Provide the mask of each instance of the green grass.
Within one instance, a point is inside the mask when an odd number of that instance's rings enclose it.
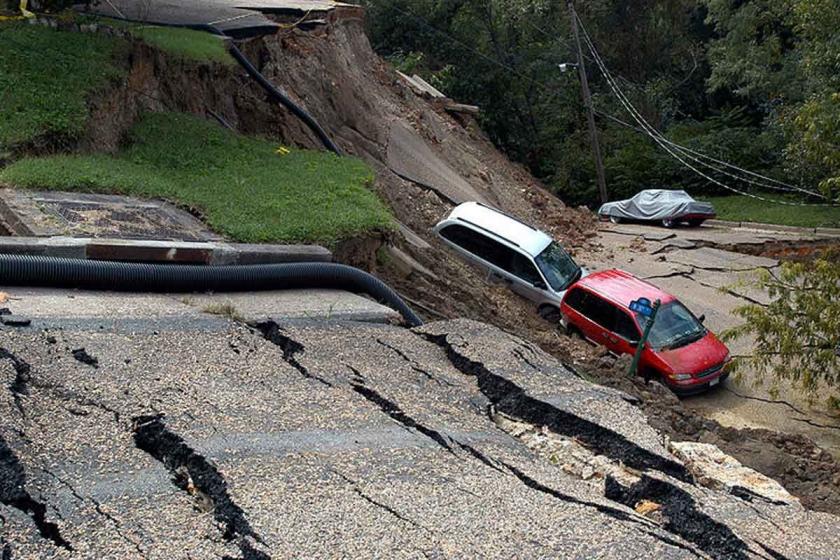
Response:
[[[169,27],[141,24],[108,18],[87,18],[91,22],[100,22],[111,27],[115,27],[127,30],[131,35],[175,57],[202,62],[217,62],[228,65],[234,65],[235,61],[228,53],[222,39],[207,32],[184,28]]]
[[[738,195],[717,197],[703,197],[702,200],[711,202],[715,207],[718,218],[722,220],[741,221],[807,227],[840,227],[840,207],[795,206],[776,204]]]
[[[234,66],[235,62],[226,49],[222,39],[207,32],[187,29],[147,26],[137,26],[130,29],[131,34],[147,43],[173,55],[190,60],[216,62]]]
[[[339,157],[327,152],[295,150],[284,156],[276,154],[277,145],[268,141],[235,134],[207,121],[181,114],[161,113],[147,115],[131,130],[129,146],[118,155],[68,155],[24,159],[0,170],[0,182],[16,187],[122,194],[165,199],[200,210],[210,227],[234,240],[242,242],[331,242],[374,230],[391,228],[393,223],[389,211],[368,187],[374,177],[368,165],[354,158]]]
[[[0,154],[19,145],[47,141],[54,146],[69,143],[83,133],[89,113],[86,102],[89,95],[109,82],[124,75],[124,70],[115,64],[115,51],[123,41],[92,34],[84,34],[60,31],[46,27],[16,22],[0,23]]]

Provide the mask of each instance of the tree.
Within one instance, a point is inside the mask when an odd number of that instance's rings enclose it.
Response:
[[[704,0],[709,11],[707,20],[719,37],[711,42],[708,54],[712,69],[708,82],[709,91],[729,90],[763,111],[768,125],[780,124],[786,135],[785,161],[788,173],[804,184],[818,185],[829,200],[840,200],[840,62],[840,35],[836,32],[840,24],[840,7],[837,0],[745,0],[738,2],[727,0]]]
[[[736,358],[734,364],[736,373],[749,366],[762,382],[768,374],[772,377],[771,392],[777,393],[779,381],[789,381],[813,400],[818,391],[828,388],[834,390],[840,389],[840,269],[837,262],[838,254],[834,253],[810,263],[783,263],[777,275],[765,269],[755,281],[755,286],[768,292],[773,301],[768,305],[749,304],[734,311],[746,322],[723,333],[725,341],[751,335],[755,339],[753,355]]]

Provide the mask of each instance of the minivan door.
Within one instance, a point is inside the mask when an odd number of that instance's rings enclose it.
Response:
[[[540,301],[545,299],[547,290],[547,286],[542,276],[533,261],[526,256],[518,252],[511,250],[510,260],[507,267],[514,280],[511,287],[513,291],[526,298],[533,301]]]

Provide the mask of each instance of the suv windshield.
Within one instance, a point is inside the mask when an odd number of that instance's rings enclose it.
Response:
[[[684,305],[676,300],[662,306],[658,311],[648,339],[652,346],[659,349],[675,348],[687,345],[705,336],[706,330]],[[649,318],[636,313],[636,317],[640,325],[644,329]]]
[[[535,258],[535,261],[553,290],[558,292],[564,290],[574,282],[578,280],[581,274],[581,269],[566,251],[561,248],[556,242],[551,242],[546,249]]]

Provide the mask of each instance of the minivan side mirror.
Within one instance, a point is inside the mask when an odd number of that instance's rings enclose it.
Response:
[[[700,323],[704,323],[706,319],[706,318],[705,314],[701,314],[698,318],[698,319]]]

